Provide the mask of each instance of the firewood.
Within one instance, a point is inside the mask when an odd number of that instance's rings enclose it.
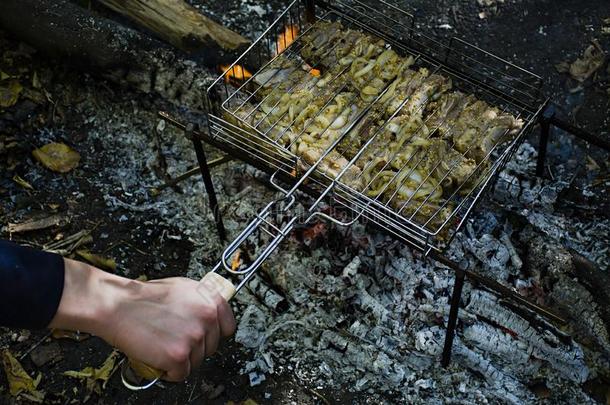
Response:
[[[181,57],[172,50],[154,39],[98,15],[67,0],[4,0],[0,17],[0,27],[13,37],[30,45],[42,53],[59,59],[71,65],[103,77],[115,83],[140,90],[149,94],[155,94],[175,104],[185,107],[194,112],[203,110],[206,81],[212,77],[209,70]],[[202,63],[208,66],[214,66],[232,59],[235,55],[230,55],[220,52],[208,52]]]
[[[57,214],[48,217],[31,219],[21,223],[9,223],[6,227],[6,231],[9,233],[21,233],[45,229],[56,226],[62,226],[69,222],[69,218],[63,215]]]
[[[231,30],[218,24],[200,13],[192,6],[181,0],[100,0],[98,1],[113,10],[131,19],[140,25],[152,31],[165,41],[185,51],[194,51],[203,48],[213,48],[217,46],[223,49],[232,50],[237,50],[248,45],[250,41]]]

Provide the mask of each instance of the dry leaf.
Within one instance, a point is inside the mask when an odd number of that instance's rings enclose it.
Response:
[[[20,93],[23,89],[19,81],[15,80],[9,80],[1,85],[0,86],[0,107],[4,108],[9,107],[13,105],[18,101]]]
[[[119,355],[118,351],[114,350],[108,357],[100,368],[87,367],[80,371],[67,371],[62,374],[67,376],[80,379],[85,380],[86,386],[89,392],[95,392],[101,395],[101,390],[105,387],[107,382],[115,371],[117,367],[116,361]],[[101,388],[98,382],[102,382]]]
[[[18,76],[11,75],[1,70],[0,71],[0,81],[2,81],[6,79],[13,78],[17,78]]]
[[[600,167],[597,163],[591,156],[587,155],[587,161],[586,166],[588,170],[588,171],[592,171],[599,170],[600,168]]]
[[[10,233],[17,233],[33,231],[37,230],[46,229],[55,226],[63,226],[69,222],[68,218],[60,214],[56,214],[48,217],[42,218],[36,218],[30,219],[20,223],[9,223],[6,228],[6,231]]]
[[[564,61],[555,65],[556,70],[560,73],[564,73],[569,72],[570,66],[570,65],[568,62]]]
[[[32,84],[33,88],[38,89],[42,86],[41,85],[37,72],[36,71],[33,73],[32,80]]]
[[[258,403],[254,400],[249,398],[244,401],[240,402],[229,401],[225,404],[228,405],[258,405]]]
[[[21,177],[18,175],[14,175],[12,179],[15,182],[24,188],[31,190],[34,190],[33,186]]]
[[[89,338],[91,335],[87,333],[76,331],[69,331],[61,329],[52,329],[51,336],[55,339],[69,339],[74,341],[79,342],[83,341]]]
[[[603,64],[605,59],[605,53],[597,41],[593,40],[591,45],[585,49],[584,53],[582,58],[579,58],[570,65],[569,70],[570,75],[576,80],[580,82],[583,82],[593,75]]]
[[[76,254],[95,266],[99,268],[108,269],[106,270],[116,271],[116,264],[115,260],[111,258],[107,258],[99,255],[93,254],[91,252],[83,250],[77,250]]]
[[[66,173],[77,167],[80,160],[80,155],[68,146],[62,143],[51,143],[33,151],[33,156],[42,164],[51,170],[62,173]]]
[[[10,394],[14,396],[21,395],[32,401],[38,402],[42,403],[45,393],[36,389],[40,382],[43,375],[39,373],[36,379],[31,378],[25,371],[16,358],[12,355],[8,349],[2,350],[2,361],[9,385]]]

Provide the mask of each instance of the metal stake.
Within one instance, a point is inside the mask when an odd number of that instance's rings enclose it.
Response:
[[[305,18],[307,22],[311,24],[315,23],[316,19],[315,12],[315,0],[306,0],[305,3]]]
[[[201,140],[195,137],[193,133],[195,130],[195,125],[191,123],[188,123],[185,129],[186,137],[192,140],[204,184],[209,200],[209,205],[212,210],[218,234],[221,240],[226,240],[226,233],[222,219],[221,213],[219,209],[216,195],[203,145]]]
[[[549,136],[550,134],[550,123],[548,119],[543,116],[540,121],[540,135],[538,151],[537,165],[536,170],[536,175],[541,178],[544,174],[545,163]]]
[[[455,270],[456,274],[455,281],[452,294],[450,311],[447,325],[444,345],[441,363],[444,368],[448,367],[450,362],[451,356],[452,346],[455,334],[457,323],[459,307],[464,282],[466,274],[463,270]]]

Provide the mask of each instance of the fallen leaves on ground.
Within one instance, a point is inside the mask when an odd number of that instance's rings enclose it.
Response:
[[[67,371],[62,374],[67,376],[79,379],[84,380],[89,393],[94,392],[98,394],[105,388],[106,384],[118,366],[116,363],[119,356],[119,351],[114,350],[99,368],[87,367],[80,371]]]
[[[107,270],[116,271],[116,263],[114,259],[101,256],[90,252],[85,250],[77,250],[76,254],[95,266],[99,268],[105,269]]]
[[[610,35],[610,18],[606,18],[602,20],[603,24],[601,28],[601,30],[602,34],[609,35]]]
[[[595,171],[600,169],[600,167],[598,163],[589,155],[586,156],[587,160],[586,166],[588,171]]]
[[[225,404],[228,405],[258,405],[258,403],[254,400],[249,398],[244,401],[240,402],[229,401]]]
[[[51,143],[37,149],[32,152],[33,156],[42,164],[49,169],[55,171],[55,172],[66,173],[77,167],[80,160],[80,155],[68,146],[62,143]]]
[[[28,375],[19,362],[10,352],[8,349],[2,350],[2,362],[9,384],[9,391],[12,396],[17,396],[19,395],[32,401],[42,403],[44,399],[45,393],[37,389],[43,375],[39,373],[36,379],[34,379]]]
[[[69,219],[63,215],[59,214],[55,214],[47,217],[41,218],[32,218],[20,223],[7,223],[6,231],[10,233],[17,233],[33,231],[38,230],[45,229],[56,226],[61,226],[65,225],[69,223]]]
[[[478,5],[482,7],[489,7],[497,5],[499,3],[504,3],[504,0],[477,0]]]
[[[30,190],[34,190],[33,186],[19,175],[14,175],[12,179],[13,181],[22,187]]]
[[[83,341],[89,338],[91,335],[87,333],[76,331],[69,331],[61,329],[52,329],[51,336],[55,339],[69,339],[74,341],[79,342]]]
[[[571,63],[566,62],[562,62],[556,65],[556,69],[561,73],[569,73],[571,77],[580,82],[583,82],[593,75],[603,65],[605,58],[605,54],[598,41],[593,40],[591,45],[588,46],[585,50],[582,57]]]
[[[18,101],[20,93],[22,92],[23,88],[18,80],[11,79],[4,81],[0,84],[0,107],[5,108],[9,107],[13,105]]]

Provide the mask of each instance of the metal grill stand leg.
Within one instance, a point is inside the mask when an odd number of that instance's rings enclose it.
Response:
[[[195,138],[193,133],[195,128],[193,124],[189,123],[186,127],[185,131],[188,138],[192,140],[203,180],[206,191],[208,195],[210,209],[212,210],[218,234],[221,240],[226,240],[226,233],[219,208],[215,191],[205,153],[201,140]]]
[[[451,357],[451,351],[457,324],[459,305],[460,304],[462,291],[465,278],[465,272],[461,270],[456,270],[456,275],[451,300],[451,304],[446,333],[441,363],[443,367],[448,367]]]
[[[550,122],[546,117],[542,117],[540,124],[540,137],[538,151],[538,158],[537,160],[536,175],[541,178],[544,174],[544,169],[546,158],[547,148],[550,131]]]
[[[315,0],[306,0],[305,3],[305,17],[307,22],[311,24],[315,23],[316,19],[315,14]]]

